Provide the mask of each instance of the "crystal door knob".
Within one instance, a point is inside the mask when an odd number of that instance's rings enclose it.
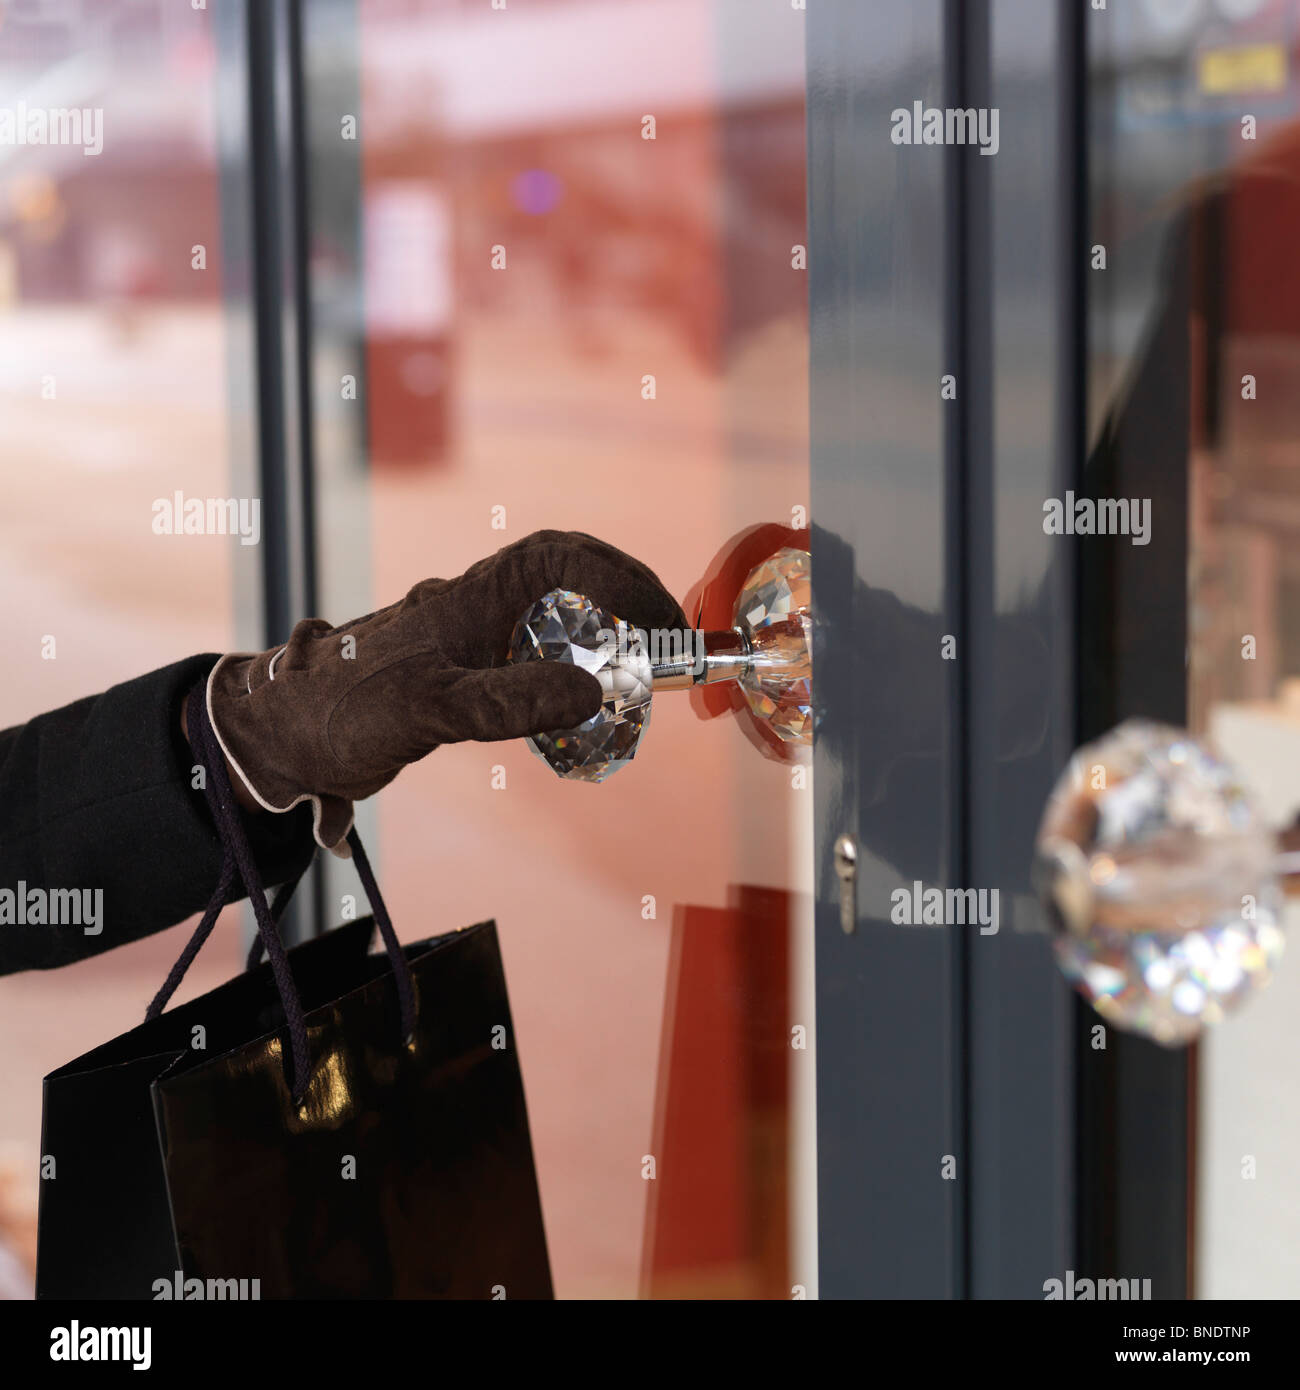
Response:
[[[576,727],[534,735],[529,742],[560,777],[598,783],[631,761],[649,721],[653,675],[648,653],[630,626],[581,595],[566,589],[554,589],[537,601],[521,616],[512,634],[509,655],[511,661],[538,660],[566,661],[583,668],[599,680],[605,695],[599,712]]]
[[[753,713],[786,742],[809,744],[812,738],[811,671],[811,560],[809,552],[786,546],[752,570],[737,599],[733,619],[734,629],[746,637],[751,661],[739,677],[739,685]]]
[[[1054,920],[1056,957],[1066,975],[1107,1021],[1166,1045],[1184,1045],[1266,985],[1282,954],[1281,889],[1275,843],[1235,771],[1184,731],[1149,722],[1132,720],[1077,752],[1048,800],[1038,832],[1035,876]]]
[[[649,721],[652,693],[729,680],[737,681],[751,709],[786,743],[811,743],[811,569],[808,551],[786,547],[769,557],[750,572],[737,598],[731,630],[640,632],[580,594],[558,588],[543,596],[522,615],[511,637],[510,660],[560,660],[579,665],[599,679],[606,696],[597,714],[574,729],[537,734],[529,741],[560,777],[598,783],[632,760]]]

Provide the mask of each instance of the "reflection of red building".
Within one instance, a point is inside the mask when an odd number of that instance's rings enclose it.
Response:
[[[550,304],[558,337],[585,355],[598,358],[620,308],[657,316],[704,367],[716,372],[739,342],[774,317],[803,312],[806,282],[801,275],[753,274],[756,265],[770,266],[772,245],[794,247],[804,241],[804,131],[802,71],[755,77],[730,58],[713,6],[649,0],[614,7],[585,0],[513,15],[507,27],[481,8],[412,6],[403,0],[364,0],[368,65],[385,76],[363,93],[365,227],[372,240],[377,225],[393,238],[394,255],[368,247],[366,283],[371,457],[375,464],[431,461],[446,449],[457,299],[487,313]],[[452,258],[444,274],[427,263],[444,254]],[[694,29],[700,42],[684,50],[680,35]],[[450,237],[440,236],[442,210],[450,218]],[[625,70],[610,70],[609,56],[618,53]]]
[[[1193,550],[1192,593],[1198,620],[1193,626],[1193,720],[1202,719],[1213,705],[1236,699],[1273,700],[1281,679],[1300,670],[1300,556],[1294,541],[1300,526],[1300,391],[1300,278],[1292,249],[1300,232],[1300,122],[1274,128],[1218,178],[1191,190],[1186,216],[1191,233],[1192,257],[1188,290],[1193,392],[1191,521]],[[1253,634],[1259,646],[1249,660],[1242,660],[1242,633]]]

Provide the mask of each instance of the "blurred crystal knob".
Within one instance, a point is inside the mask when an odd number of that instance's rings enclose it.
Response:
[[[1275,866],[1275,844],[1235,771],[1184,731],[1145,721],[1130,721],[1077,752],[1049,798],[1039,829],[1035,874],[1054,920],[1056,956],[1065,974],[1108,1022],[1171,1046],[1185,1044],[1266,985],[1282,954],[1281,889]]]

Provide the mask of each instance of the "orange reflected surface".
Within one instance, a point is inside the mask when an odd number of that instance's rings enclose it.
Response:
[[[361,6],[365,221],[392,248],[386,261],[366,252],[371,592],[338,599],[345,607],[389,600],[426,574],[454,574],[493,548],[545,526],[595,533],[647,561],[681,600],[694,604],[726,540],[760,523],[807,525],[807,280],[796,249],[804,243],[802,16],[758,17],[715,3],[556,4],[494,15],[467,8],[420,16],[413,6],[369,0]],[[775,1043],[778,1074],[789,1056],[786,1000],[755,984],[766,961],[784,983],[789,933],[747,915],[758,888],[781,894],[793,885],[792,817],[811,817],[811,791],[792,788],[791,768],[752,747],[740,716],[701,721],[693,694],[661,693],[635,762],[600,786],[562,782],[522,744],[448,747],[399,778],[380,800],[381,871],[399,929],[409,936],[494,915],[502,932],[558,1296],[786,1295],[784,1165],[757,1156],[755,1119],[783,1157],[788,1138],[783,1085],[747,1084],[756,1052]],[[743,574],[717,603],[728,614]],[[720,1190],[744,1218],[719,1214]]]

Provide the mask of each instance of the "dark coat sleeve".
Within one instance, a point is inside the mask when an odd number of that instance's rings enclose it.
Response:
[[[201,791],[190,787],[195,758],[179,726],[181,701],[191,686],[208,673],[219,657],[210,654],[187,659],[46,714],[0,734],[0,974],[55,967],[108,950],[180,922],[206,905],[217,884],[222,852]],[[313,852],[310,806],[306,803],[289,813],[244,816],[254,854],[268,885],[283,882],[305,866]],[[25,890],[103,890],[98,933],[88,934],[83,925],[17,924],[10,910],[22,885]]]

